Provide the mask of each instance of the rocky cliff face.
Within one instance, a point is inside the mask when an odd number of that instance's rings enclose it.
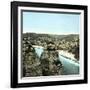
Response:
[[[35,50],[29,42],[30,41],[26,40],[23,42],[23,71],[22,76],[25,77],[29,77],[33,76],[31,77],[36,76],[41,76],[42,75],[41,64],[39,58],[36,53]],[[27,41],[28,41],[28,42],[27,43]]]
[[[24,62],[24,67],[23,67],[25,70],[25,72],[23,72],[25,77],[34,76],[41,76],[42,75],[41,64],[39,59],[36,53],[34,52],[30,52],[26,54]]]
[[[47,50],[43,52],[40,59],[41,63],[42,70],[42,74],[43,76],[56,75],[61,75],[62,73],[62,65],[58,58],[58,53],[54,51],[47,51]]]
[[[50,42],[48,45],[46,51],[45,49],[41,56],[40,61],[41,61],[42,73],[43,76],[56,75],[61,75],[62,73],[62,65],[59,59],[59,57],[58,52],[57,52],[54,44]]]
[[[42,53],[40,58],[38,57],[35,51],[35,49],[27,38],[24,38],[23,43],[23,51],[22,49],[23,59],[22,57],[23,61],[23,67],[22,65],[23,69],[22,76],[25,77],[29,77],[40,76],[44,76],[57,75],[61,75],[62,73],[62,65],[59,59],[59,56],[57,51],[56,50],[55,44],[52,42],[47,43],[47,47],[45,49],[43,53]]]

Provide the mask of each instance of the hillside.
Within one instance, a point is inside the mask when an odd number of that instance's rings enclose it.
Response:
[[[30,33],[23,33],[23,41],[26,42],[26,41],[32,45],[36,45],[44,47],[46,49],[48,45],[48,44],[50,41],[54,43],[56,49],[59,50],[67,50],[67,51],[72,53],[75,54],[75,59],[76,57],[79,61],[79,34],[74,34],[64,35],[60,35],[48,34],[44,34]]]

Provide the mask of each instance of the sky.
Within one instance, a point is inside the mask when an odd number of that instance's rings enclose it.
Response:
[[[79,34],[80,28],[80,14],[63,13],[53,13],[37,12],[23,12],[23,33],[31,32],[36,33],[51,34],[58,34],[62,35],[60,34],[66,34],[64,35],[69,34]]]

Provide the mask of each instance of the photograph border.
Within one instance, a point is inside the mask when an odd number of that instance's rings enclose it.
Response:
[[[88,68],[87,63],[87,6],[79,5],[75,5],[59,4],[43,3],[27,2],[20,2],[14,1],[12,2],[11,3],[11,86],[12,88],[23,87],[29,87],[40,86],[44,86],[59,85],[63,85],[72,84],[76,84],[87,83],[88,81],[88,77],[87,66]],[[68,9],[79,10],[83,10],[84,12],[84,79],[82,80],[83,79],[78,80],[74,80],[60,81],[55,81],[41,82],[25,83],[18,83],[18,8],[19,6],[28,7],[36,7],[49,8]]]

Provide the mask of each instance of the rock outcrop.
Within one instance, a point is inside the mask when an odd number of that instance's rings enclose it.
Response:
[[[29,42],[25,41],[24,40],[24,44],[22,45],[26,44],[25,45],[25,47],[23,46],[23,74],[22,73],[23,77],[30,77],[33,76],[31,77],[36,76],[41,76],[42,75],[41,64],[39,58],[36,53],[35,50]]]
[[[48,42],[47,45],[46,49],[44,49],[44,51],[39,58],[36,52],[35,53],[35,48],[33,47],[31,42],[30,42],[29,38],[24,37],[23,39],[23,43],[22,46],[23,44],[22,53],[22,64],[23,62],[22,66],[23,70],[22,71],[22,77],[29,77],[40,76],[44,76],[57,75],[61,75],[62,73],[62,65],[59,59],[59,57],[55,44],[52,42]]]
[[[55,46],[53,42],[49,42],[47,46],[47,47],[46,51],[45,49],[41,56],[40,61],[41,61],[42,73],[43,76],[56,75],[61,75],[62,73],[62,65],[59,59],[59,56],[57,51],[56,50]]]

